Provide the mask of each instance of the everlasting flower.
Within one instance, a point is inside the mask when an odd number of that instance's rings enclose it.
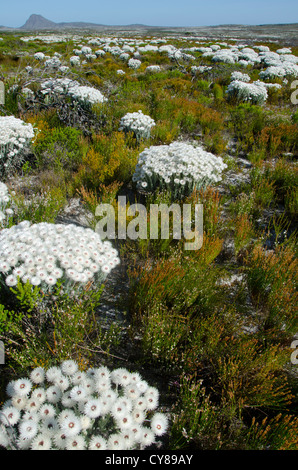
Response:
[[[20,438],[27,439],[33,439],[36,435],[38,431],[38,427],[36,423],[33,421],[25,420],[21,422],[19,426]]]
[[[14,384],[14,388],[16,395],[20,396],[24,396],[28,395],[32,388],[32,383],[29,379],[23,378],[25,379],[20,379],[16,380]]]
[[[167,430],[168,426],[168,420],[166,416],[160,413],[155,413],[151,421],[151,428],[155,435],[160,436],[164,434]]]
[[[28,281],[35,286],[40,285],[46,291],[50,291],[56,284],[58,279],[63,280],[67,289],[75,284],[87,282],[90,278],[100,282],[104,280],[108,274],[120,261],[116,251],[110,242],[102,244],[99,234],[91,230],[70,224],[66,225],[43,223],[31,225],[29,221],[26,225],[22,223],[0,232],[0,270],[3,274],[7,286],[17,285],[18,277],[24,282]],[[66,361],[63,365],[65,375],[72,375],[77,369],[73,361]],[[61,375],[61,369],[57,368],[56,372]],[[15,250],[17,246],[21,247],[19,251]],[[47,370],[49,381],[49,376],[52,372]]]
[[[155,436],[166,433],[167,419],[160,413],[155,413],[148,427],[143,426],[145,422],[150,422],[148,410],[148,397],[155,399],[158,394],[157,389],[148,385],[138,373],[132,373],[122,367],[112,371],[103,366],[91,368],[84,372],[79,371],[76,363],[65,361],[59,366],[47,369],[35,368],[30,375],[37,382],[38,388],[28,388],[28,395],[16,396],[16,386],[25,384],[27,379],[20,379],[10,382],[7,388],[11,398],[3,405],[0,415],[1,422],[0,431],[0,446],[11,448],[10,433],[19,450],[117,450],[145,448],[155,442]],[[100,382],[109,384],[109,388],[103,391],[97,386]],[[72,375],[63,375],[67,372],[72,372]],[[52,403],[45,403],[46,399]]]
[[[31,372],[30,377],[31,381],[35,384],[40,384],[44,382],[45,374],[45,372],[43,368],[41,367],[37,367],[39,368],[36,368]]]
[[[153,146],[144,150],[140,155],[134,174],[134,181],[136,181],[137,188],[152,192],[157,188],[170,190],[175,198],[179,198],[185,195],[189,195],[196,188],[200,188],[213,183],[220,181],[222,171],[227,167],[221,157],[217,157],[209,152],[204,151],[201,147],[194,147],[193,145],[180,142],[174,142],[168,145]]]
[[[141,110],[137,112],[132,113],[128,113],[121,118],[119,130],[122,130],[127,133],[132,132],[136,136],[137,140],[146,139],[150,137],[151,128],[155,126],[155,121],[149,116],[143,114]]]
[[[106,441],[103,437],[99,436],[93,436],[90,441],[88,449],[91,450],[106,450],[107,448],[107,443]]]
[[[51,450],[52,444],[52,443],[51,439],[47,436],[43,434],[40,433],[34,438],[30,446],[31,450]]]

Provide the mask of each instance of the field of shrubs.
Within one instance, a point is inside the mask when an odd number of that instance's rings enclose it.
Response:
[[[6,364],[0,365],[0,448],[14,450],[128,450],[132,449],[201,450],[298,450],[297,313],[297,255],[298,48],[273,41],[217,40],[187,35],[85,34],[38,34],[3,32],[0,39],[0,79],[4,86],[0,117],[0,339]],[[149,209],[153,205],[203,206],[202,246],[197,250],[185,250],[185,237],[175,238],[174,227],[167,237],[120,238],[118,217],[114,238],[103,240],[96,229],[99,220],[98,205],[109,204],[118,215],[118,196],[126,197],[126,224],[132,219],[130,210],[136,202]]]

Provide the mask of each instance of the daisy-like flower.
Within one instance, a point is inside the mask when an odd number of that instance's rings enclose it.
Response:
[[[126,386],[130,384],[131,380],[131,375],[129,371],[124,368],[120,368],[115,370],[111,373],[111,378],[114,383],[119,385]]]
[[[19,410],[24,410],[26,406],[27,402],[27,397],[22,397],[14,396],[16,397],[12,397],[11,401],[12,405],[13,406]]]
[[[90,450],[106,450],[107,448],[107,441],[101,436],[93,436],[90,440],[88,448]]]
[[[14,387],[15,381],[11,381],[7,384],[6,388],[6,392],[9,397],[12,397],[16,395],[16,392]]]
[[[31,394],[31,399],[38,401],[40,405],[41,404],[44,403],[46,399],[46,393],[44,389],[40,387],[34,389]]]
[[[125,443],[122,434],[118,433],[113,433],[115,434],[111,434],[107,442],[107,450],[124,450],[125,448]]]
[[[143,410],[135,409],[132,413],[132,417],[135,423],[142,424],[144,421],[146,417],[146,416]]]
[[[147,401],[147,409],[150,410],[154,410],[158,406],[159,400],[159,393],[157,389],[153,387],[149,387],[146,392],[145,391],[144,397]]]
[[[59,378],[62,374],[60,367],[54,366],[50,368],[49,368],[46,373],[46,377],[49,382],[53,382],[54,383],[58,377]]]
[[[38,431],[38,427],[37,423],[31,420],[24,420],[19,424],[19,428],[20,438],[23,439],[33,439],[36,435]]]
[[[57,421],[56,418],[52,417],[48,417],[50,418],[47,418],[42,422],[41,431],[43,433],[50,437],[54,437],[58,430],[59,430],[59,426]]]
[[[78,366],[76,362],[72,360],[67,360],[63,362],[62,361],[61,368],[62,372],[66,375],[71,376],[75,374],[78,370]]]
[[[81,429],[81,425],[80,421],[77,417],[74,412],[69,412],[68,416],[66,416],[60,424],[60,428],[64,433],[66,437],[71,437],[75,436],[80,433]]]
[[[137,410],[145,411],[143,410],[147,409],[147,402],[146,398],[140,397],[134,401],[134,408]]]
[[[66,446],[66,442],[67,440],[66,436],[63,431],[62,431],[58,429],[53,437],[53,440],[56,447],[61,450],[64,450]]]
[[[131,428],[129,429],[122,429],[122,435],[124,443],[124,449],[130,450],[133,449],[137,442],[135,438],[134,434],[131,430]]]
[[[154,432],[150,429],[146,427],[143,427],[141,431],[141,434],[139,438],[139,441],[142,447],[147,447],[151,445],[155,442],[155,437]]]
[[[75,373],[71,376],[71,380],[74,385],[77,385],[83,382],[83,381],[86,377],[86,373],[84,372],[79,371]]]
[[[138,386],[131,385],[133,386],[126,387],[125,390],[125,394],[128,398],[133,399],[138,399],[141,394],[140,390],[136,387]]]
[[[70,392],[70,397],[77,402],[84,401],[88,394],[86,388],[82,385],[75,385]]]
[[[56,378],[54,384],[63,392],[69,388],[70,383],[69,379],[65,376],[61,375],[61,376]]]
[[[159,436],[163,435],[167,431],[168,425],[168,420],[166,416],[164,414],[160,413],[155,413],[151,420],[151,428],[154,433],[155,434]]]
[[[6,426],[13,426],[19,421],[21,414],[20,416],[20,411],[16,408],[12,406],[6,406],[1,410],[0,419],[2,423]]]
[[[25,379],[19,379],[15,381],[14,385],[15,393],[19,396],[27,396],[30,392],[32,388],[32,383],[29,379],[23,378]]]
[[[87,445],[85,440],[83,436],[79,435],[77,435],[73,437],[68,437],[66,440],[66,450],[85,450]]]
[[[100,399],[92,398],[85,403],[84,408],[84,413],[90,418],[94,419],[100,416],[101,412],[101,403]]]
[[[56,415],[56,411],[53,405],[46,403],[45,403],[40,407],[39,412],[39,414],[42,419],[53,417]]]
[[[39,410],[41,403],[39,401],[32,398],[31,398],[27,400],[25,407],[26,410],[30,412],[37,412]]]
[[[52,446],[52,443],[51,438],[43,434],[39,433],[33,440],[31,444],[31,450],[51,450]]]
[[[83,415],[80,418],[81,425],[82,431],[86,430],[90,428],[91,428],[93,422],[92,419],[87,416]]]
[[[145,393],[147,391],[148,387],[148,383],[144,380],[140,380],[136,382],[136,387],[137,385],[138,391],[139,389],[141,393]]]
[[[125,430],[130,429],[133,424],[133,420],[130,413],[127,413],[119,419],[117,419],[117,425],[119,426],[121,430]]]
[[[47,399],[50,403],[54,403],[54,404],[59,402],[62,396],[62,392],[60,388],[58,386],[55,385],[49,386],[46,391],[46,395]]]

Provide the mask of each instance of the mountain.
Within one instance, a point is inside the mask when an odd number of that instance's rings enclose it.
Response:
[[[40,15],[34,14],[32,14],[26,22],[20,29],[29,30],[51,29],[56,29],[57,25],[57,24],[47,19]]]
[[[42,15],[32,14],[29,18],[24,25],[19,28],[26,31],[49,30],[54,30],[77,29],[104,29],[108,27],[102,24],[98,24],[86,22],[66,22],[56,23],[45,18]],[[148,28],[148,26],[142,25],[130,25],[122,27],[125,28],[130,27],[134,29],[143,28]]]

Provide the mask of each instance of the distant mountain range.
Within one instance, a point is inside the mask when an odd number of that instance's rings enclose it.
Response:
[[[298,45],[298,23],[286,24],[243,25],[239,24],[230,24],[207,26],[193,26],[187,27],[179,26],[175,27],[171,26],[152,26],[141,24],[119,25],[108,25],[85,22],[61,22],[57,23],[47,19],[38,14],[32,14],[22,27],[16,28],[0,26],[0,31],[22,31],[26,32],[37,31],[56,31],[58,32],[75,30],[100,32],[107,31],[134,31],[155,33],[156,32],[178,32],[184,34],[199,34],[210,37],[236,37],[246,39],[261,38],[289,40],[292,45]]]
[[[33,31],[46,30],[51,31],[55,30],[76,29],[104,29],[108,27],[107,25],[85,22],[66,22],[56,23],[43,17],[42,15],[32,14],[28,19],[24,25],[19,28],[8,28],[11,29],[18,29],[26,31]],[[123,28],[137,29],[140,28],[151,28],[149,26],[138,24],[131,25],[123,26]],[[6,27],[0,27],[1,29]]]

